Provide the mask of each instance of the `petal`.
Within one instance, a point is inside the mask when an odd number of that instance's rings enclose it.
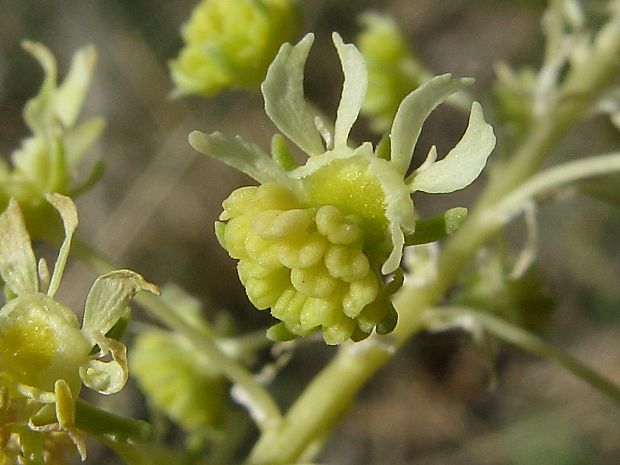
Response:
[[[44,71],[44,80],[38,94],[27,102],[24,108],[24,118],[29,127],[35,134],[44,133],[49,126],[53,115],[54,95],[56,89],[57,71],[56,62],[52,54],[46,47],[39,43],[25,41],[22,45],[39,63],[42,67]]]
[[[461,90],[474,81],[468,78],[452,79],[451,74],[442,74],[423,84],[404,98],[399,107],[393,122],[391,133],[391,159],[403,176],[408,170],[416,143],[424,122],[432,111],[452,94]]]
[[[62,219],[65,233],[65,238],[60,249],[54,268],[54,271],[47,292],[48,296],[54,296],[59,286],[69,253],[73,234],[78,224],[77,210],[72,200],[68,197],[55,193],[46,195],[47,200],[57,209]]]
[[[194,130],[189,136],[189,143],[196,150],[246,174],[262,184],[273,182],[281,184],[293,190],[297,190],[296,183],[270,157],[257,146],[247,142],[238,136],[231,137],[219,132],[207,134]]]
[[[89,88],[93,73],[94,66],[96,61],[96,53],[95,49],[92,45],[81,49],[76,52],[73,57],[70,69],[62,84],[58,88],[55,94],[54,103],[54,109],[56,115],[65,127],[72,127],[81,108],[86,94]]]
[[[117,393],[123,388],[127,381],[128,377],[128,371],[127,350],[125,345],[118,341],[101,336],[95,338],[104,356],[110,353],[112,357],[111,361],[106,362],[99,360],[91,360],[79,369],[80,376],[85,385],[99,393],[107,395]]]
[[[421,191],[429,193],[448,193],[466,187],[477,178],[484,167],[488,158],[495,146],[495,138],[492,127],[485,122],[480,104],[475,101],[472,105],[468,126],[462,138],[454,148],[442,159],[432,164],[422,171],[415,173],[410,186],[412,191]]]
[[[368,82],[368,77],[365,62],[359,50],[353,44],[345,44],[337,33],[332,34],[333,41],[337,49],[344,73],[344,81],[341,99],[337,112],[337,116],[335,124],[334,146],[346,145],[351,128],[358,116],[365,96]]]
[[[29,235],[27,231],[23,216],[17,202],[12,198],[7,209],[0,217],[0,275],[12,292],[17,295],[38,292],[37,266]]]
[[[261,87],[265,102],[265,109],[267,114],[277,127],[284,134],[307,154],[313,155],[325,152],[320,135],[315,125],[315,115],[311,108],[305,100],[303,87],[304,73],[304,66],[315,36],[307,34],[296,46],[286,43],[282,45],[276,57],[269,68],[264,82]]]
[[[155,294],[159,294],[158,287],[144,280],[142,276],[130,270],[117,270],[97,278],[87,297],[82,329],[89,340],[94,344],[99,335],[106,335],[123,315],[126,306],[131,298],[139,291],[145,290]]]

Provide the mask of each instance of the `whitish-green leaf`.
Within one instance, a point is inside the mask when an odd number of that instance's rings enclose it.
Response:
[[[68,197],[55,193],[46,195],[47,200],[54,206],[61,216],[65,233],[65,238],[59,252],[54,268],[47,294],[53,297],[59,286],[69,253],[73,234],[78,224],[78,219],[77,210],[72,200]]]
[[[293,180],[274,162],[272,158],[255,145],[247,142],[238,136],[230,137],[219,132],[207,134],[194,130],[189,136],[189,143],[196,150],[244,173],[261,183],[276,182],[291,188],[295,188]]]
[[[472,183],[479,175],[484,167],[488,158],[495,146],[496,139],[492,128],[484,119],[481,106],[475,101],[472,105],[468,126],[461,140],[444,158],[432,164],[422,171],[415,174],[411,184],[411,191],[421,191],[429,193],[449,193],[465,187]]]
[[[315,114],[305,100],[303,87],[305,63],[314,39],[313,34],[307,34],[296,46],[287,43],[282,45],[276,57],[269,68],[264,82],[261,87],[265,103],[266,113],[282,133],[309,155],[313,155],[325,152],[320,135],[315,125]]]
[[[80,111],[86,94],[89,88],[93,73],[94,66],[96,61],[96,53],[95,48],[91,45],[78,50],[73,57],[70,69],[62,84],[58,88],[54,99],[55,113],[65,127],[72,127]]]
[[[368,76],[366,66],[363,57],[357,48],[351,44],[345,44],[337,33],[332,34],[333,41],[337,49],[344,73],[344,81],[341,99],[337,112],[337,116],[335,124],[334,146],[346,145],[350,131],[359,114],[366,92],[368,81]]]
[[[17,295],[38,292],[37,263],[32,249],[30,237],[27,231],[22,213],[16,201],[11,199],[7,209],[0,217],[0,275],[12,292]]]
[[[391,159],[400,173],[404,176],[408,170],[416,143],[424,122],[432,111],[452,94],[461,90],[471,84],[473,80],[469,78],[452,79],[451,74],[442,74],[423,84],[408,95],[401,103],[395,116],[390,134],[391,140]]]
[[[97,278],[87,297],[82,328],[90,341],[96,343],[97,335],[105,335],[117,322],[123,315],[125,308],[129,301],[137,292],[144,290],[156,294],[160,293],[158,287],[144,280],[142,276],[130,270],[117,270]]]

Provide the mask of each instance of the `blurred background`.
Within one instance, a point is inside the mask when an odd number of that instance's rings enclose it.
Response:
[[[20,114],[25,101],[37,92],[43,75],[37,63],[19,47],[23,38],[45,43],[58,58],[62,76],[75,49],[92,42],[99,53],[94,81],[83,116],[104,115],[108,127],[92,155],[104,159],[106,171],[98,186],[78,199],[81,236],[124,267],[134,269],[156,284],[174,282],[202,300],[208,317],[227,310],[241,332],[268,326],[269,315],[252,310],[236,277],[235,264],[216,242],[212,229],[224,199],[235,188],[250,182],[245,176],[195,152],[186,141],[191,130],[237,134],[267,149],[275,129],[263,113],[261,95],[231,91],[212,98],[171,99],[167,65],[183,45],[178,31],[196,3],[192,0],[36,0],[0,0],[0,153],[6,158],[28,132]],[[489,340],[493,361],[458,330],[439,334],[423,334],[410,344],[368,385],[321,455],[320,463],[338,465],[576,465],[620,463],[620,407],[553,364]],[[370,8],[392,14],[418,54],[432,72],[476,77],[475,93],[492,122],[494,116],[489,94],[498,61],[539,66],[544,50],[539,20],[547,2],[530,0],[356,0],[316,0],[303,2],[304,32],[313,31],[318,35],[306,72],[307,94],[328,114],[334,113],[340,93],[341,70],[330,40],[330,31],[337,31],[349,42],[360,32],[356,17]],[[544,338],[560,346],[620,383],[620,210],[615,206],[570,191],[562,199],[539,208],[539,267],[546,293],[553,297],[553,312],[539,329]],[[549,162],[618,150],[618,130],[604,117],[594,117],[574,128]],[[274,389],[285,406],[336,350],[318,343],[303,345],[282,372]],[[417,160],[432,143],[445,153],[459,138],[466,124],[466,116],[449,106],[434,113],[423,131]],[[79,309],[95,275],[76,261],[64,278],[61,299]],[[478,183],[459,196],[420,197],[416,205],[425,216],[449,206],[469,206],[480,188]],[[144,403],[135,387],[106,400],[110,407],[145,415]],[[518,220],[507,234],[516,249],[523,243],[524,228]],[[93,447],[88,463],[113,463],[104,450]],[[356,139],[378,141],[360,121],[353,134]],[[498,150],[508,151],[500,133]],[[594,11],[604,2],[587,2]]]

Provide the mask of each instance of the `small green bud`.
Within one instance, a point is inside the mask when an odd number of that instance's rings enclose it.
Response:
[[[406,39],[393,19],[387,16],[369,12],[361,16],[360,21],[363,28],[356,41],[366,63],[368,71],[369,88],[362,109],[362,114],[370,118],[372,129],[380,133],[386,131],[391,125],[399,105],[405,96],[424,82],[432,77],[409,46]]]
[[[197,94],[207,96],[214,95],[228,89],[240,89],[255,90],[263,80],[268,66],[281,44],[293,38],[300,28],[300,12],[296,0],[202,0],[194,9],[188,23],[184,25],[182,33],[185,45],[176,59],[170,62],[171,77],[175,85],[175,95]]]

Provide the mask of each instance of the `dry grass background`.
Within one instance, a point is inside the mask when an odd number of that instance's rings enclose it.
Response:
[[[247,177],[195,153],[186,142],[186,134],[193,129],[233,132],[266,147],[275,129],[262,112],[260,96],[233,92],[211,99],[170,100],[166,63],[180,48],[179,28],[193,6],[193,0],[36,0],[0,0],[0,153],[9,154],[27,132],[20,116],[21,106],[38,88],[42,72],[18,45],[23,38],[44,42],[53,50],[65,70],[73,50],[88,42],[97,46],[99,58],[94,84],[85,109],[87,115],[105,115],[109,125],[95,152],[105,160],[106,170],[102,183],[78,200],[81,222],[79,233],[124,266],[138,270],[154,283],[176,282],[203,300],[208,315],[227,308],[242,330],[266,325],[267,316],[251,310],[235,274],[234,264],[217,244],[212,231],[222,201],[232,189],[248,182]],[[620,461],[620,408],[556,366],[498,345],[497,384],[491,387],[489,365],[462,334],[454,332],[440,335],[424,335],[412,343],[367,386],[321,457],[322,463],[337,465],[617,465]],[[357,31],[356,14],[370,8],[392,12],[432,71],[477,77],[476,90],[483,98],[494,76],[493,65],[500,59],[513,63],[539,62],[543,50],[539,22],[544,1],[391,0],[361,1],[312,0],[303,2],[305,30],[319,33],[307,73],[308,94],[329,112],[334,110],[339,93],[340,69],[329,41],[329,31],[338,30],[350,41]],[[540,210],[541,264],[558,303],[545,337],[584,359],[620,383],[620,285],[619,209],[578,196]],[[601,118],[574,129],[555,157],[593,154],[618,145],[618,134]],[[276,392],[287,403],[333,351],[313,344],[303,347],[284,371]],[[433,143],[446,150],[457,138],[465,123],[461,116],[445,108],[432,118],[423,135],[422,145]],[[62,299],[79,309],[94,275],[74,262],[62,289]],[[107,400],[111,406],[142,414],[143,404],[136,390],[126,390],[125,395]],[[94,449],[89,463],[111,463],[105,452]],[[431,212],[441,207],[444,200],[430,200],[422,208]],[[466,192],[461,203],[468,205],[475,193],[476,187]],[[357,138],[367,137],[363,125],[357,129]]]

